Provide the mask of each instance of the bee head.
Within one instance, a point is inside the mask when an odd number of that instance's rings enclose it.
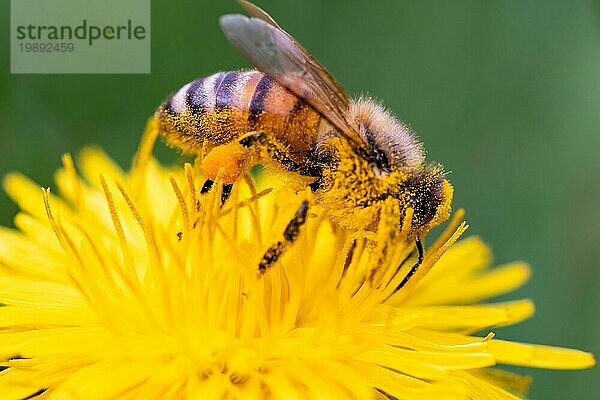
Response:
[[[412,230],[418,233],[425,233],[434,227],[446,220],[450,214],[450,205],[453,194],[453,190],[450,184],[445,178],[445,174],[441,166],[438,165],[434,166],[427,166],[417,169],[402,186],[401,192],[404,192],[405,204],[413,208],[412,226]]]

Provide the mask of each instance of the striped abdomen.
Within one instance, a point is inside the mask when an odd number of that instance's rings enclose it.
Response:
[[[205,142],[208,149],[218,145],[228,143],[249,132],[262,131],[277,138],[281,142],[289,147],[290,155],[299,161],[305,157],[307,152],[313,143],[320,123],[320,116],[311,107],[266,75],[254,70],[222,72],[190,82],[165,101],[157,111],[161,133],[167,138],[168,142],[190,152],[199,152]]]

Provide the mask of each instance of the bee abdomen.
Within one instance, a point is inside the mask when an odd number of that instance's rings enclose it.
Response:
[[[162,107],[165,111],[169,111],[171,114],[178,115],[189,113],[196,115],[213,112],[217,107],[232,106],[239,104],[239,95],[236,99],[233,95],[238,88],[235,86],[245,84],[245,79],[241,79],[245,74],[241,72],[232,71],[230,72],[220,72],[191,82],[185,85],[181,88],[173,95],[166,100]]]
[[[206,140],[209,146],[226,143],[250,131],[261,130],[274,134],[280,139],[289,141],[286,132],[292,127],[297,130],[299,123],[309,137],[312,130],[316,131],[319,118],[315,111],[268,76],[254,70],[221,72],[193,81],[185,85],[163,103],[157,112],[161,127],[161,132],[170,143],[192,152],[197,151]],[[300,143],[302,149],[311,145],[307,143]],[[294,145],[298,143],[288,143]]]

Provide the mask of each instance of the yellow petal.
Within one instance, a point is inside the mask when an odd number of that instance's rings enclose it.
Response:
[[[466,384],[469,389],[470,398],[473,400],[521,400],[521,398],[497,386],[491,384],[482,379],[478,379],[468,372],[459,371],[454,374],[458,379]]]
[[[63,284],[37,280],[13,278],[0,275],[0,303],[11,305],[17,305],[48,306],[63,307],[82,306],[83,304],[81,296],[73,287]]]
[[[438,304],[464,304],[475,303],[481,300],[506,293],[519,287],[529,280],[531,273],[529,265],[522,262],[516,262],[471,276],[454,276],[450,279],[429,280],[427,285],[420,286],[403,304],[419,305]]]
[[[488,267],[492,259],[492,253],[490,248],[478,236],[471,236],[457,242],[442,256],[428,275],[420,285],[426,286],[430,282],[437,282],[438,280],[453,279],[460,277],[470,276]]]
[[[411,310],[421,312],[419,327],[422,328],[436,330],[447,330],[467,332],[475,332],[486,328],[516,323],[531,316],[534,310],[533,302],[526,300],[508,302],[484,305],[462,306],[435,306],[415,307]]]
[[[24,379],[23,375],[17,372],[10,370],[5,370],[0,372],[0,398],[5,399],[25,399],[45,388],[41,386],[37,386],[33,385]]]
[[[427,399],[452,400],[467,399],[468,393],[466,387],[455,382],[445,380],[434,382],[419,379],[388,369],[366,364],[355,365],[356,369],[360,370],[364,378],[371,386],[396,398],[410,400],[423,400]]]
[[[593,354],[577,350],[533,344],[527,344],[497,340],[492,340],[489,344],[489,350],[496,358],[499,363],[550,369],[581,369],[591,367],[595,365],[595,360]]]
[[[62,326],[85,326],[99,322],[91,316],[87,308],[81,308],[71,307],[67,308],[45,307],[39,305],[34,306],[8,306],[0,307],[0,327],[5,330],[26,329],[41,329]]]
[[[68,327],[5,333],[0,334],[0,359],[8,359],[16,356],[28,358],[39,356],[51,356],[57,354],[70,354],[81,352],[88,355],[92,359],[99,357],[105,357],[108,350],[114,347],[113,342],[107,334],[105,330],[100,328]]]
[[[43,218],[46,214],[43,202],[41,196],[41,187],[28,178],[18,173],[10,173],[5,176],[3,180],[3,187],[12,200],[16,202],[20,209],[38,218]]]
[[[152,377],[153,371],[160,367],[160,363],[154,362],[132,362],[132,360],[122,359],[112,359],[109,361],[102,361],[82,369],[71,376],[69,380],[65,382],[53,391],[50,399],[55,400],[87,399],[92,400],[111,400],[125,396],[141,384]],[[109,384],[107,384],[107,377],[109,377]]]
[[[101,173],[107,180],[114,181],[123,181],[125,175],[121,168],[100,149],[96,147],[86,147],[81,152],[78,158],[79,164],[83,177],[89,182],[96,187],[100,186],[99,177]]]

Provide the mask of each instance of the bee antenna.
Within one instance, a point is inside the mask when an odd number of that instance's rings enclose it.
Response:
[[[417,235],[415,242],[416,247],[418,252],[418,259],[416,263],[412,266],[410,270],[396,288],[394,292],[396,292],[406,285],[406,284],[414,274],[415,274],[422,263],[424,258],[424,251],[422,243],[419,237]]]

